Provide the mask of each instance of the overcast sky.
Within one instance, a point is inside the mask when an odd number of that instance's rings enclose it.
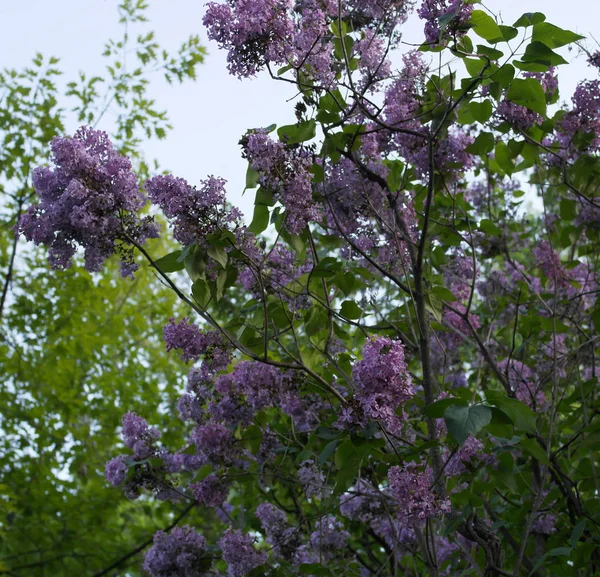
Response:
[[[212,42],[208,42],[202,23],[205,2],[201,0],[149,0],[151,26],[156,32],[158,43],[172,50],[191,33],[199,34],[209,53],[204,65],[199,67],[197,83],[169,86],[157,80],[151,93],[161,108],[167,109],[174,128],[166,142],[150,142],[144,147],[149,156],[158,158],[162,166],[194,183],[211,173],[229,180],[228,195],[250,217],[252,213],[251,193],[241,198],[246,166],[239,153],[238,140],[247,128],[294,122],[293,104],[285,101],[295,95],[289,84],[273,81],[264,75],[254,79],[241,81],[227,75],[225,56]],[[103,74],[102,46],[109,37],[118,38],[121,33],[116,12],[117,0],[0,0],[0,20],[2,27],[0,38],[0,67],[21,67],[27,64],[37,51],[60,58],[65,80],[74,78],[79,70]],[[512,24],[522,13],[539,11],[545,13],[548,21],[586,36],[600,38],[600,0],[490,0],[484,4],[493,12],[500,13],[505,23]],[[564,67],[560,74],[562,99],[568,99],[577,81],[593,73],[573,51],[562,53],[574,65]],[[413,17],[404,26],[404,40],[417,43],[422,40],[422,22]],[[71,132],[78,126],[74,125],[66,127]]]

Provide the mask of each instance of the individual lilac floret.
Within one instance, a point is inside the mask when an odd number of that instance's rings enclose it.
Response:
[[[382,420],[392,432],[399,431],[402,422],[395,413],[401,404],[413,396],[412,380],[405,361],[403,343],[384,337],[372,337],[365,345],[363,349],[363,360],[356,363],[353,370],[353,376],[357,383],[356,398],[365,414],[368,418]]]
[[[127,475],[128,469],[127,461],[125,456],[120,455],[107,462],[105,466],[105,479],[113,486],[117,486],[122,484],[125,480]]]
[[[216,331],[203,332],[196,324],[190,322],[185,318],[177,324],[172,317],[163,330],[163,334],[167,351],[175,349],[181,350],[181,359],[186,362],[197,360],[202,355],[206,355],[213,371],[225,370],[231,359],[231,350],[226,344],[220,332]]]
[[[123,416],[122,423],[122,434],[125,446],[133,450],[133,455],[135,459],[144,459],[153,455],[155,451],[154,443],[160,436],[159,430],[155,427],[150,427],[144,418],[139,416],[133,412],[128,412]]]
[[[472,4],[468,4],[463,0],[424,0],[420,8],[417,12],[420,18],[426,21],[424,30],[427,44],[436,44],[442,42],[441,37],[466,33],[465,26],[468,24],[473,8]],[[445,21],[445,26],[442,30],[441,23]]]
[[[263,564],[266,560],[266,553],[257,551],[254,547],[252,538],[248,535],[243,534],[241,531],[229,528],[220,540],[218,544],[221,549],[223,558],[228,564],[228,573],[229,577],[243,577],[255,568]]]
[[[211,474],[201,481],[190,485],[189,488],[193,495],[198,502],[209,507],[220,507],[227,498],[229,490],[227,486],[215,475]]]
[[[152,577],[201,577],[207,574],[211,564],[210,557],[205,557],[206,547],[206,539],[189,526],[176,527],[168,534],[159,530],[154,536],[154,543],[145,556],[143,567]]]
[[[432,486],[434,479],[432,470],[428,467],[420,471],[416,463],[408,463],[401,466],[392,466],[388,473],[389,484],[391,493],[396,502],[400,522],[410,527],[423,522],[430,518],[439,516],[450,511],[451,507],[449,500],[440,498],[435,495]]]
[[[92,272],[100,271],[106,258],[117,252],[121,255],[123,263],[121,271],[124,276],[130,276],[136,268],[129,239],[142,245],[148,238],[158,237],[159,228],[150,217],[140,219],[138,213],[146,203],[146,198],[140,191],[129,160],[117,153],[105,132],[82,126],[73,137],[55,137],[50,144],[55,168],[39,167],[33,171],[33,186],[40,199],[40,204],[31,206],[21,218],[17,226],[17,231],[36,244],[50,247],[48,259],[53,268],[67,268],[71,266],[73,257],[79,245],[85,252],[85,268]]]

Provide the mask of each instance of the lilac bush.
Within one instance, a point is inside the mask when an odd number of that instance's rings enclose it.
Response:
[[[561,104],[558,77],[564,58],[555,50],[583,39],[530,12],[508,27],[471,2],[424,0],[416,9],[424,24],[424,44],[393,59],[411,3],[403,1],[234,0],[209,3],[204,21],[210,35],[227,53],[229,72],[243,79],[264,72],[298,87],[294,124],[252,129],[240,137],[241,154],[248,162],[247,189],[256,189],[254,214],[248,225],[226,200],[224,180],[210,175],[197,189],[175,175],[154,176],[144,185],[152,204],[167,217],[180,248],[157,259],[140,246],[153,225],[138,215],[144,203],[124,204],[103,231],[111,248],[135,246],[190,310],[188,318],[164,326],[165,346],[191,365],[185,390],[172,407],[188,429],[176,445],[133,412],[125,415],[122,433],[128,452],[106,463],[105,479],[133,499],[149,493],[178,507],[185,502],[207,539],[183,527],[158,533],[144,563],[150,575],[440,575],[579,575],[577,567],[597,568],[597,453],[594,448],[598,374],[598,258],[600,209],[597,203],[600,83],[596,79],[580,82],[570,104]],[[92,259],[101,236],[86,237],[47,215],[64,214],[63,192],[75,181],[91,199],[109,198],[131,176],[99,177],[115,169],[93,146],[84,156],[79,141],[91,132],[85,129],[55,145],[56,172],[41,168],[35,183],[43,203],[26,214],[19,230],[57,252],[67,238],[71,258],[78,243]],[[541,208],[526,213],[521,197],[536,194]],[[597,68],[597,55],[588,51],[589,64]]]

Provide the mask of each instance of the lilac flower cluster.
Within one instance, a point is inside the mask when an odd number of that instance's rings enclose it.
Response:
[[[130,276],[136,269],[131,248],[127,248],[130,239],[139,244],[158,236],[159,228],[149,217],[140,219],[138,213],[146,203],[146,198],[140,191],[129,160],[117,153],[105,132],[82,126],[73,137],[54,138],[51,143],[53,159],[56,168],[38,167],[33,171],[33,185],[41,200],[39,204],[31,206],[21,218],[17,226],[17,231],[36,244],[50,246],[48,260],[53,268],[69,268],[78,245],[85,249],[85,269],[94,272],[101,270],[105,259],[119,251],[122,260],[121,269],[122,276]]]
[[[444,470],[445,474],[452,476],[460,475],[468,470],[466,465],[470,464],[472,465],[487,464],[492,465],[496,463],[496,460],[492,455],[485,455],[483,443],[475,437],[470,436],[455,454],[449,460]]]
[[[298,468],[298,477],[303,488],[305,496],[309,499],[313,498],[324,499],[330,494],[330,490],[325,481],[325,477],[322,472],[318,469],[316,464],[312,461],[303,461]]]
[[[133,457],[138,460],[144,459],[153,455],[156,451],[154,444],[155,440],[160,437],[160,431],[155,427],[150,427],[144,418],[139,416],[133,412],[127,412],[122,419],[122,434],[125,445],[133,451]]]
[[[210,558],[205,557],[206,549],[206,539],[189,526],[176,527],[168,534],[159,530],[154,536],[154,544],[145,555],[143,567],[152,577],[201,577],[207,574],[211,564]]]
[[[347,546],[350,535],[343,527],[342,523],[332,515],[327,515],[320,518],[315,524],[315,530],[311,534],[309,540],[311,547],[317,555],[319,559],[326,559],[338,550],[343,549]]]
[[[557,135],[558,143],[572,156],[577,156],[577,149],[581,148],[585,151],[592,152],[600,150],[600,81],[595,80],[579,82],[572,97],[573,109],[566,113],[557,125],[558,130]],[[589,136],[584,145],[574,142],[578,134]]]
[[[218,544],[221,549],[223,559],[228,563],[228,573],[229,577],[243,577],[248,573],[266,561],[266,555],[263,551],[258,551],[254,548],[252,538],[238,530],[234,530],[229,528],[222,537]]]
[[[432,487],[434,480],[430,466],[421,471],[416,463],[412,462],[397,466],[391,467],[388,473],[389,486],[392,495],[396,502],[400,522],[410,526],[421,523],[430,518],[437,517],[449,512],[451,509],[449,500],[436,496]]]
[[[393,432],[397,432],[401,427],[401,421],[396,412],[400,405],[413,396],[412,380],[408,371],[404,355],[404,345],[399,341],[394,341],[385,337],[374,337],[367,341],[363,349],[363,359],[355,364],[353,371],[353,376],[357,384],[356,400],[360,403],[361,408],[367,418],[380,420]]]
[[[194,497],[199,503],[209,507],[217,507],[221,506],[228,496],[229,488],[216,475],[211,474],[198,483],[190,484],[188,487]]]
[[[546,395],[536,383],[532,369],[519,360],[513,359],[503,359],[498,363],[498,367],[507,375],[508,382],[517,399],[531,407],[544,408],[547,404]]]
[[[225,201],[225,180],[211,176],[203,181],[200,189],[190,186],[184,179],[175,177],[171,175],[158,175],[146,181],[145,186],[152,203],[160,206],[166,217],[173,221],[173,232],[175,239],[184,245],[195,243],[202,244],[204,237],[238,222],[242,215],[236,208],[228,210]]]
[[[291,559],[300,544],[300,536],[299,531],[290,526],[285,513],[270,503],[264,502],[257,506],[256,515],[260,522],[267,538],[267,542],[273,546],[276,553],[286,559]]]
[[[466,33],[466,28],[472,13],[473,7],[470,3],[468,4],[462,0],[424,0],[421,6],[417,11],[419,17],[425,21],[424,31],[426,39],[426,43],[431,44],[443,43],[443,36],[455,36]]]
[[[167,351],[175,349],[181,350],[181,358],[186,362],[198,360],[201,356],[205,357],[201,372],[202,377],[208,379],[210,374],[226,369],[232,357],[231,347],[225,341],[221,333],[217,331],[202,332],[196,324],[190,322],[185,318],[177,323],[172,317],[164,328],[163,333]]]
[[[228,465],[232,463],[236,455],[236,451],[234,445],[234,438],[231,430],[219,423],[210,421],[205,424],[196,426],[190,436],[191,440],[196,446],[200,454],[204,456],[208,462],[219,465]]]
[[[255,262],[243,269],[238,276],[238,282],[248,291],[260,297],[260,284],[267,290],[276,292],[294,310],[308,308],[311,302],[310,298],[306,295],[298,295],[296,291],[285,290],[289,284],[302,275],[312,270],[313,265],[309,257],[304,263],[299,263],[294,252],[281,244],[276,244],[265,257],[260,258]],[[261,278],[261,283],[257,279]]]
[[[340,513],[347,518],[354,520],[358,520],[364,523],[368,523],[380,515],[385,512],[384,494],[376,489],[369,483],[361,478],[356,484],[351,492],[345,493],[340,497]]]
[[[127,457],[120,455],[108,461],[105,466],[105,478],[114,487],[121,485],[125,481],[128,470]]]
[[[286,209],[286,228],[293,233],[299,233],[304,229],[308,222],[320,220],[321,212],[312,199],[312,175],[310,171],[312,164],[312,156],[308,151],[300,147],[294,148],[288,148],[281,142],[272,140],[265,131],[258,131],[249,135],[244,141],[244,155],[252,166],[260,175],[261,184],[271,190]]]

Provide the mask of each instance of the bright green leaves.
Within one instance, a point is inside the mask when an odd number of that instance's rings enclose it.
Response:
[[[535,23],[533,28],[532,39],[533,42],[539,42],[550,48],[558,48],[585,38],[584,36],[575,33],[571,31],[562,29],[552,24],[545,22]]]
[[[183,250],[176,250],[154,261],[154,266],[156,268],[164,273],[170,273],[180,271],[184,269],[183,254]]]
[[[545,72],[552,66],[556,66],[568,63],[563,57],[552,50],[543,43],[534,41],[528,45],[520,61],[515,61],[515,66],[522,70],[534,72]]]
[[[269,208],[275,204],[273,194],[270,190],[260,187],[256,193],[253,218],[248,228],[249,231],[255,234],[260,234],[268,227],[270,215]]]
[[[497,43],[506,40],[501,29],[492,17],[483,11],[479,10],[473,10],[471,17],[471,21],[474,33],[491,43]]]
[[[313,118],[309,120],[303,121],[293,125],[282,126],[277,131],[278,136],[281,141],[289,145],[298,144],[313,139],[316,135],[316,122]]]
[[[342,303],[340,314],[344,317],[351,320],[355,320],[360,318],[363,314],[362,310],[355,302],[350,300],[347,300]]]
[[[528,27],[545,21],[546,18],[544,14],[538,12],[534,13],[526,13],[521,16],[512,26],[519,27]]]
[[[492,413],[489,407],[483,405],[465,406],[454,404],[447,407],[444,411],[444,418],[447,428],[449,434],[460,444],[464,443],[471,435],[475,436],[484,427],[489,424],[492,418]]]
[[[486,99],[481,102],[472,101],[469,105],[469,111],[472,117],[477,121],[481,123],[485,123],[491,116],[493,112],[492,104],[489,99]]]
[[[507,91],[506,98],[513,102],[536,112],[543,116],[546,114],[546,97],[545,92],[539,81],[532,78],[521,79],[517,78],[512,81],[509,90]]]

